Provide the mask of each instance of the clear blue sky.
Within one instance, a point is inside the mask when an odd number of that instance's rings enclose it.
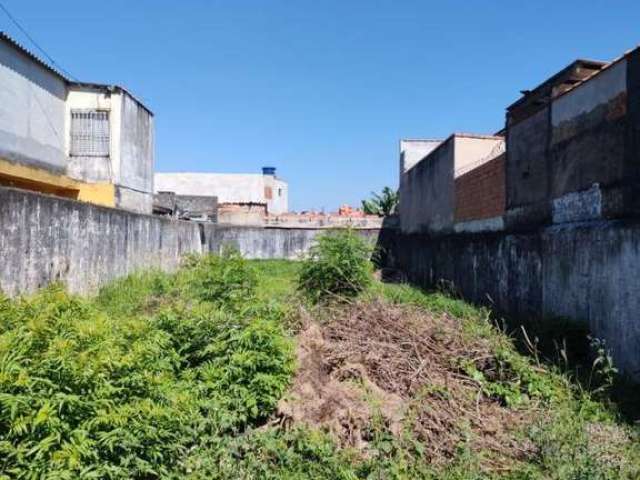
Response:
[[[156,115],[157,171],[257,172],[262,165],[273,165],[290,184],[290,206],[295,209],[321,208],[332,209],[345,202],[355,205],[372,190],[397,185],[398,138],[445,137],[452,131],[494,132],[503,126],[504,108],[518,97],[521,89],[529,88],[578,57],[607,60],[640,43],[640,1],[453,1],[257,0],[253,1],[157,0],[62,1],[0,0],[57,62],[81,80],[122,84],[144,100]],[[0,28],[31,47],[0,11]]]

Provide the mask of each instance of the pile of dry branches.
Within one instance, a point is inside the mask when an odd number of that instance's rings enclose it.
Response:
[[[360,302],[347,307],[337,308],[319,324],[309,320],[298,341],[298,372],[290,393],[280,404],[280,415],[289,421],[305,423],[331,431],[343,445],[355,446],[366,452],[373,414],[383,419],[388,430],[397,435],[402,431],[409,431],[423,443],[429,460],[435,463],[446,462],[462,444],[487,453],[487,468],[494,469],[508,468],[509,461],[532,454],[532,447],[516,439],[516,432],[532,419],[533,408],[529,407],[526,412],[507,408],[497,399],[486,394],[481,383],[463,372],[461,364],[470,362],[490,378],[495,360],[488,340],[463,335],[460,322],[446,315],[434,316],[418,309],[376,301],[368,303]]]

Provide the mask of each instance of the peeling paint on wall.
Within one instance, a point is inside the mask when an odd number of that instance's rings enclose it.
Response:
[[[598,184],[594,184],[591,188],[585,191],[568,193],[552,201],[552,219],[553,223],[560,223],[581,221],[600,218],[602,215],[602,196],[600,188]]]

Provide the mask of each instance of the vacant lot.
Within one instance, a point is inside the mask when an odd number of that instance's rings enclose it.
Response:
[[[345,299],[313,300],[297,291],[300,264],[282,261],[246,261],[230,251],[222,257],[191,258],[178,273],[144,272],[112,284],[95,298],[85,299],[67,295],[62,287],[53,286],[32,297],[13,300],[0,297],[0,478],[278,478],[589,479],[640,479],[640,451],[637,429],[621,420],[605,395],[609,379],[605,357],[597,362],[591,390],[574,384],[569,373],[519,354],[510,338],[495,327],[487,312],[440,293],[425,293],[404,285],[387,285],[374,280]]]

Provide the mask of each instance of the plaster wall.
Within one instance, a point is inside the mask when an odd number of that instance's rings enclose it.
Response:
[[[118,165],[116,173],[116,182],[119,186],[143,193],[151,198],[154,191],[154,163],[155,159],[154,152],[155,144],[154,121],[152,114],[125,92],[121,92],[119,96],[120,118],[121,125],[119,138],[120,154],[116,161]],[[121,206],[128,208],[125,204]]]
[[[155,191],[171,191],[179,195],[217,196],[220,204],[230,203],[243,204],[267,204],[270,213],[278,214],[288,212],[288,186],[286,182],[273,176],[260,174],[231,174],[209,173],[155,173]],[[272,198],[268,200],[265,195],[266,187],[271,188]]]
[[[442,140],[431,139],[421,140],[408,139],[408,140],[400,140],[400,154],[399,171],[400,177],[426,156],[433,151],[436,147],[442,143]]]
[[[450,137],[405,173],[400,184],[399,201],[400,226],[403,232],[409,233],[426,232],[441,232],[452,226],[453,222],[454,202],[454,151],[455,137]]]
[[[4,41],[0,41],[0,157],[8,161],[64,174],[67,166],[67,158],[65,154],[64,130],[66,87],[64,80],[46,69]]]
[[[637,314],[640,310],[640,278],[634,273],[640,260],[640,223],[615,220],[599,220],[547,227],[527,234],[503,233],[461,234],[438,237],[400,234],[387,230],[382,232],[380,243],[387,253],[387,265],[402,269],[412,282],[425,287],[435,287],[442,279],[451,282],[464,298],[473,302],[489,305],[516,320],[539,322],[552,322],[559,318],[569,319],[588,327],[594,336],[605,339],[612,352],[616,366],[624,373],[640,381],[640,321]]]
[[[67,174],[75,179],[87,182],[104,182],[113,183],[116,177],[114,173],[114,163],[119,163],[119,144],[120,118],[119,111],[113,111],[112,104],[112,95],[102,90],[79,87],[73,87],[69,89],[65,106],[65,152],[69,159]],[[93,157],[71,156],[71,111],[80,109],[104,110],[109,112],[110,135],[110,157]],[[114,96],[117,104],[119,95]]]
[[[158,268],[169,271],[177,267],[182,256],[187,253],[219,252],[224,245],[236,246],[247,258],[281,258],[298,259],[311,248],[317,235],[327,229],[309,228],[267,228],[182,221],[156,215],[152,216],[114,208],[101,207],[82,202],[15,189],[0,187],[0,290],[11,296],[34,291],[56,281],[63,282],[72,292],[90,293],[114,279],[141,269]],[[359,233],[375,244],[380,228],[358,229]]]

